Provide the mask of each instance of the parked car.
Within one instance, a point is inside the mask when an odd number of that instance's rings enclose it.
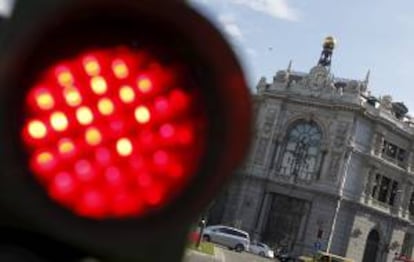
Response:
[[[222,225],[215,225],[213,226],[209,226],[204,229],[203,236],[203,241],[209,241],[228,247],[229,249],[233,249],[238,252],[246,251],[249,250],[250,242],[250,237],[248,233],[239,229]]]
[[[274,252],[270,247],[263,243],[259,242],[252,242],[250,245],[250,252],[261,256],[270,258],[274,258]]]
[[[288,262],[295,261],[295,260],[291,255],[287,248],[285,247],[281,247],[283,248],[279,248],[276,253],[275,256],[281,262]]]

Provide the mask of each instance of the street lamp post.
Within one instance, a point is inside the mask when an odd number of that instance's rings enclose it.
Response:
[[[206,222],[204,218],[203,217],[199,223],[199,233],[196,245],[197,250],[198,249],[200,245],[201,241],[203,237],[204,227],[205,229]]]
[[[334,233],[336,226],[337,221],[339,212],[342,204],[344,189],[346,181],[348,177],[348,171],[351,160],[352,154],[352,148],[350,148],[348,152],[348,156],[347,160],[345,164],[344,171],[341,180],[339,191],[338,199],[336,203],[336,205],[335,212],[333,217],[330,231],[327,245],[326,252],[329,253],[331,249],[332,242]]]

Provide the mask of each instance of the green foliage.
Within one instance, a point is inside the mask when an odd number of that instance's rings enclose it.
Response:
[[[201,245],[197,248],[195,243],[192,243],[188,245],[188,248],[200,252],[210,255],[214,256],[214,244],[213,244],[209,242],[203,242],[203,241],[199,244]]]

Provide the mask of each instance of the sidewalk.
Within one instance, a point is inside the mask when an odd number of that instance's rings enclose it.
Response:
[[[192,249],[187,249],[184,256],[183,261],[184,262],[225,262],[225,260],[224,253],[219,249],[215,247],[214,248],[214,256],[209,255]]]

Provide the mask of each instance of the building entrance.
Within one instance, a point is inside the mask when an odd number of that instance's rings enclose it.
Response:
[[[310,203],[307,201],[279,194],[273,194],[272,197],[271,206],[263,235],[263,241],[273,246],[282,247],[292,250],[298,239],[300,233],[299,231],[307,212],[308,212]]]

